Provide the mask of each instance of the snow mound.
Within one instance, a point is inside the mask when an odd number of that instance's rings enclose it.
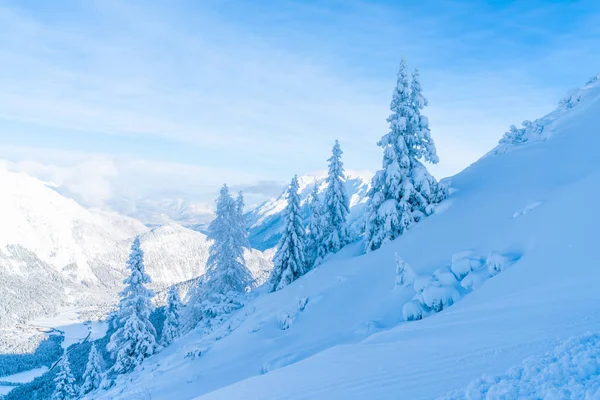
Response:
[[[464,390],[454,392],[440,399],[451,400],[549,399],[568,399],[572,400],[595,399],[600,398],[600,335],[591,333],[572,338],[557,347],[551,352],[541,357],[532,357],[524,360],[521,366],[510,369],[506,374],[495,376],[485,375],[469,384]]]

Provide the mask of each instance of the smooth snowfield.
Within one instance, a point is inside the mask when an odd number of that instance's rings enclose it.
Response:
[[[193,331],[150,359],[130,375],[120,378],[115,387],[98,398],[129,399],[142,394],[153,399],[328,399],[432,399],[465,387],[483,374],[501,375],[527,357],[544,354],[569,337],[600,329],[600,273],[597,254],[600,207],[600,157],[596,156],[600,145],[600,85],[593,83],[587,88],[579,104],[550,123],[552,137],[546,141],[519,146],[503,154],[487,156],[451,180],[453,193],[437,214],[422,221],[396,241],[372,253],[361,255],[361,243],[353,244],[282,291],[271,294],[254,293],[255,298],[212,335],[204,336]],[[413,287],[395,287],[395,252],[399,254],[419,276],[430,276],[436,269],[450,265],[454,254],[468,250],[483,258],[493,253],[514,255],[517,261],[449,307],[420,321],[403,322],[402,306],[415,295]],[[202,355],[187,358],[189,352]]]

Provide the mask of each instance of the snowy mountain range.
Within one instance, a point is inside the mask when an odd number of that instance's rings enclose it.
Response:
[[[213,211],[206,206],[201,204],[193,203],[181,198],[173,198],[153,199],[149,198],[133,199],[124,198],[113,200],[107,204],[107,208],[140,221],[149,226],[158,226],[174,222],[187,227],[195,228],[195,230],[202,229],[206,227],[214,217]]]
[[[287,194],[284,190],[276,199],[266,201],[256,208],[245,215],[245,219],[249,232],[249,239],[252,247],[262,251],[275,247],[280,238],[283,227],[283,213],[287,203]],[[350,202],[350,213],[348,222],[352,230],[359,231],[362,227],[362,213],[367,201],[367,195],[370,185],[371,175],[364,173],[360,174],[349,170],[346,174],[347,180],[345,186]],[[306,222],[309,213],[308,206],[308,198],[316,184],[322,197],[327,186],[326,181],[326,174],[320,175],[306,175],[298,177],[302,211]]]
[[[153,280],[153,288],[158,290],[173,284],[189,280],[204,273],[210,243],[204,234],[185,228],[174,223],[151,229],[135,219],[112,212],[84,208],[74,201],[63,196],[33,177],[0,169],[0,222],[0,321],[2,328],[39,316],[50,316],[64,306],[93,307],[108,306],[115,303],[125,275],[125,264],[133,238],[140,235],[147,271]],[[264,281],[271,267],[270,259],[258,251],[253,250],[246,253],[247,264],[259,283]]]
[[[564,399],[593,398],[599,393],[600,339],[587,331],[600,331],[600,272],[597,261],[597,228],[600,224],[600,157],[596,156],[600,145],[600,79],[594,78],[558,109],[539,121],[543,136],[512,130],[495,150],[449,180],[453,194],[430,216],[396,240],[364,255],[364,243],[353,243],[281,291],[269,293],[259,288],[248,303],[212,334],[200,335],[196,331],[184,336],[130,374],[119,378],[115,387],[98,393],[98,399],[129,399],[142,395],[156,399],[258,399],[263,400],[439,398],[456,399],[547,398]],[[252,226],[275,226],[284,197],[255,213]],[[415,273],[410,280],[398,280],[397,264]]]

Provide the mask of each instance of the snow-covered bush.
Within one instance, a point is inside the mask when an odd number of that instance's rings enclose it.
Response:
[[[296,307],[290,310],[284,312],[278,315],[278,322],[280,329],[285,330],[290,328],[299,313],[304,311],[308,302],[308,297],[299,297],[297,301]]]
[[[404,260],[395,252],[396,274],[396,285],[398,286],[407,287],[413,284],[416,276],[414,272],[408,263]]]
[[[560,110],[568,110],[572,109],[578,105],[581,100],[581,95],[576,91],[571,93],[570,93],[562,99],[560,100],[558,105]]]
[[[460,298],[460,294],[455,285],[444,285],[437,281],[432,281],[419,295],[420,298],[424,306],[433,311],[438,312],[452,305]]]
[[[507,266],[510,262],[509,258],[499,253],[495,252],[491,252],[486,259],[485,266],[491,277],[503,271]]]
[[[451,264],[451,270],[458,279],[461,279],[465,276],[470,272],[478,269],[483,265],[483,261],[480,257],[476,255],[474,251],[470,250],[465,250],[453,254]]]
[[[424,318],[429,315],[432,311],[424,305],[419,299],[414,299],[406,303],[405,303],[402,309],[403,316],[406,321],[410,321],[419,320]]]
[[[403,305],[402,311],[404,319],[408,321],[421,319],[433,313],[439,312],[451,306],[467,293],[479,287],[487,280],[502,271],[513,262],[514,258],[492,251],[487,258],[481,257],[470,250],[453,253],[451,265],[435,270],[431,276],[418,276],[413,279],[413,287],[416,293],[413,299]]]

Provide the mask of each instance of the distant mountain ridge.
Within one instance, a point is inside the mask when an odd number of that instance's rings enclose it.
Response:
[[[245,214],[245,219],[249,232],[249,239],[252,247],[262,251],[275,247],[281,236],[281,231],[283,227],[282,217],[287,203],[287,193],[285,191],[275,199],[266,201],[255,209]],[[349,226],[355,230],[360,230],[362,225],[362,215],[367,199],[367,194],[370,187],[371,176],[365,173],[358,173],[351,171],[346,171],[347,178],[345,186],[350,200],[350,207]],[[305,175],[298,178],[302,210],[305,220],[308,218],[308,198],[316,184],[321,197],[326,189],[326,174],[321,175]]]
[[[152,287],[159,290],[173,284],[189,280],[204,273],[210,244],[206,235],[172,223],[151,229],[135,219],[112,212],[84,208],[76,202],[61,195],[37,179],[25,174],[0,170],[0,289],[0,328],[40,316],[52,315],[65,305],[80,307],[109,305],[114,304],[126,273],[125,265],[133,238],[140,235],[147,271],[153,280]],[[271,261],[259,251],[246,251],[246,261],[257,282],[264,281],[271,267]]]

